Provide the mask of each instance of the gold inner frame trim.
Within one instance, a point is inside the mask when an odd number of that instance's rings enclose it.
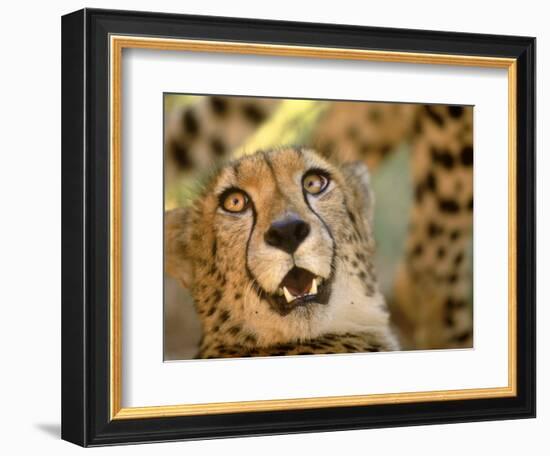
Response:
[[[133,419],[248,412],[404,403],[508,397],[517,395],[517,336],[516,331],[517,309],[516,269],[516,180],[517,176],[516,159],[517,82],[516,73],[517,59],[475,56],[381,51],[323,47],[296,46],[217,41],[192,40],[111,35],[110,42],[110,270],[110,419]],[[508,174],[509,189],[508,200],[508,277],[509,281],[508,300],[508,386],[502,387],[452,390],[288,399],[140,407],[122,407],[122,336],[122,301],[122,266],[121,243],[122,223],[121,190],[121,141],[122,51],[129,48],[168,51],[184,51],[348,60],[497,68],[508,69]]]

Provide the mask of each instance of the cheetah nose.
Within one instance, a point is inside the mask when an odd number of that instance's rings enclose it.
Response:
[[[310,233],[310,225],[296,216],[290,216],[273,222],[264,236],[265,242],[269,245],[282,250],[290,254],[294,253],[298,247]]]

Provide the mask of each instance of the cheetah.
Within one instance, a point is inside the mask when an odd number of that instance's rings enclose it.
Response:
[[[399,339],[402,347],[419,349],[469,347],[473,346],[473,330],[468,259],[471,242],[473,207],[473,107],[397,103],[351,102],[322,102],[323,107],[314,128],[301,143],[330,163],[345,167],[361,161],[372,173],[404,143],[410,144],[410,171],[414,192],[409,218],[407,239],[388,304],[393,322],[399,329]],[[167,182],[176,181],[182,175],[192,172],[206,172],[240,154],[236,152],[268,121],[275,116],[282,103],[280,99],[246,97],[213,96],[175,110],[167,118],[165,133],[165,153],[167,165]],[[202,322],[205,333],[219,326],[207,327]],[[294,351],[311,351],[297,347]]]
[[[286,148],[246,156],[225,166],[218,172],[194,206],[168,212],[166,219],[166,271],[191,290],[204,329],[198,357],[207,358],[320,354],[385,351],[397,350],[398,343],[390,327],[387,306],[378,286],[372,258],[374,247],[372,228],[373,199],[366,166],[359,161],[338,168],[310,149]]]

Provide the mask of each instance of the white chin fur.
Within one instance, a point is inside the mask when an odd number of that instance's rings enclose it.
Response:
[[[323,320],[321,328],[321,333],[334,333],[357,332],[366,331],[376,329],[385,330],[388,326],[389,316],[386,309],[384,297],[378,292],[373,296],[369,297],[364,294],[362,284],[354,277],[346,277],[344,280],[338,272],[332,285],[332,290],[328,308],[329,308],[328,315]]]

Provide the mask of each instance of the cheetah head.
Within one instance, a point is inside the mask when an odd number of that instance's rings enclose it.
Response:
[[[312,150],[288,148],[249,155],[226,165],[219,171],[193,206],[168,212],[165,218],[165,245],[166,271],[191,290],[202,322],[205,337],[232,338],[233,343],[251,342],[262,345],[304,340],[328,333],[373,329],[387,325],[388,318],[384,301],[378,289],[372,262],[374,244],[372,234],[373,199],[366,167],[359,163],[338,167],[322,158]]]

